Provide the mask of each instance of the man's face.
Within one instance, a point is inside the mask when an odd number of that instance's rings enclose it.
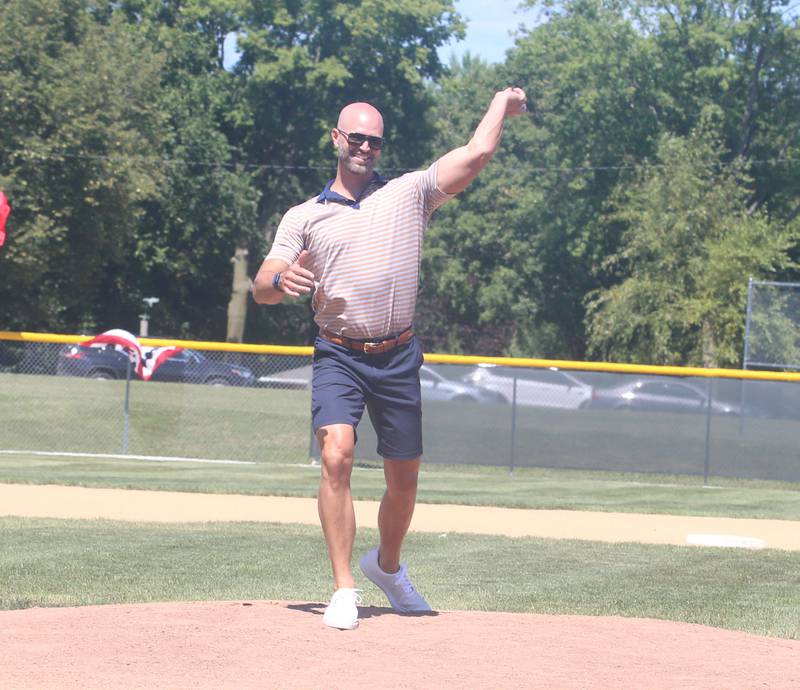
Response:
[[[371,147],[368,140],[359,145],[349,143],[346,134],[353,134],[350,132],[344,133],[340,130],[336,130],[337,134],[335,139],[338,159],[341,166],[351,173],[361,176],[371,175],[381,154],[380,150]],[[380,136],[381,132],[373,131],[363,131],[359,129],[356,133],[374,136]]]
[[[339,162],[339,170],[358,176],[371,176],[380,156],[384,126],[381,114],[374,106],[362,101],[345,106],[340,113],[336,127],[332,130],[331,135],[336,149]]]

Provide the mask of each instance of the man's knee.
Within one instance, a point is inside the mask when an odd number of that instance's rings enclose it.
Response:
[[[316,433],[320,444],[322,465],[322,475],[324,479],[335,484],[349,484],[350,476],[352,471],[354,455],[354,434],[351,427],[341,428],[338,425],[334,427],[323,427]]]

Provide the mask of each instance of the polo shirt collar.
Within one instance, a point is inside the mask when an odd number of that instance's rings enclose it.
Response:
[[[360,209],[360,202],[369,191],[376,187],[383,187],[389,180],[375,171],[371,180],[362,191],[358,198],[354,200],[348,198],[332,190],[331,187],[335,179],[329,180],[322,192],[316,199],[317,203],[326,203],[329,201],[349,206],[355,209]]]

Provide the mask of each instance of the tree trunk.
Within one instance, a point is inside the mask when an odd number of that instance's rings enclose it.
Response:
[[[251,282],[248,276],[248,249],[241,247],[237,247],[234,256],[230,259],[233,266],[232,292],[228,307],[227,318],[227,332],[226,341],[241,343],[243,339],[246,319],[248,299]]]
[[[702,363],[705,368],[714,368],[718,367],[718,349],[712,326],[708,321],[704,321],[702,327]]]

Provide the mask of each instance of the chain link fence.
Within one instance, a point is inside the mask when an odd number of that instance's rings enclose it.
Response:
[[[763,369],[800,370],[800,283],[757,281],[750,279],[748,286],[747,313],[745,334],[744,369]]]
[[[468,464],[678,474],[800,481],[800,382],[668,376],[509,366],[438,364],[427,362],[421,372],[426,463]],[[188,349],[162,366],[150,382],[129,377],[127,358],[112,348],[83,348],[75,344],[0,341],[0,450],[132,455],[249,461],[260,463],[308,463],[319,456],[310,425],[311,355],[238,353]],[[366,413],[359,427],[358,460],[378,460],[374,433]]]
[[[127,355],[112,346],[90,348],[69,344],[0,341],[0,449],[8,449],[242,460],[262,462],[307,462],[309,457],[309,425],[310,393],[305,381],[299,381],[291,371],[310,364],[310,356],[278,356],[186,349],[164,362],[150,381],[139,380],[130,369]]]

